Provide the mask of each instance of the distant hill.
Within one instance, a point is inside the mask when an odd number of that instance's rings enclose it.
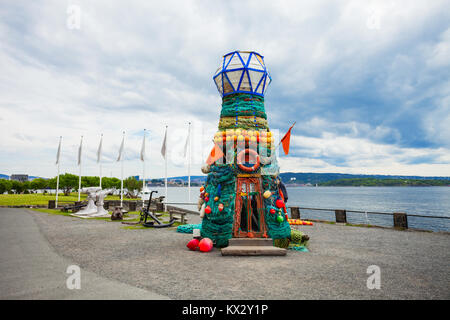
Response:
[[[206,175],[202,175],[204,176],[191,176],[191,181],[203,182],[206,181]],[[188,176],[180,176],[176,177],[169,177],[168,179],[169,181],[178,180],[182,180],[183,182],[187,182],[188,180]],[[159,178],[163,180],[165,178]]]
[[[289,184],[305,184],[309,183],[314,185],[336,180],[345,179],[360,179],[364,178],[383,179],[400,179],[423,180],[449,180],[450,182],[450,177],[434,177],[416,176],[386,175],[359,175],[351,174],[329,173],[299,173],[287,172],[285,173],[281,173],[280,175],[284,183]],[[201,176],[191,176],[191,181],[202,182],[206,181],[206,175]],[[188,177],[186,176],[169,177],[168,179],[169,181],[176,180],[180,180],[187,183]]]
[[[282,179],[285,184],[289,184],[293,183],[298,184],[319,184],[331,181],[343,179],[359,179],[363,178],[384,179],[401,179],[424,180],[450,180],[450,177],[435,177],[413,176],[389,175],[361,175],[351,174],[329,173],[299,173],[287,172],[285,173],[281,173],[280,175]]]
[[[446,180],[450,181],[450,177],[442,177],[412,176],[390,175],[364,175],[352,174],[330,173],[302,173],[287,172],[279,174],[285,184],[319,184],[342,179],[362,179],[366,178],[379,179],[399,179],[422,180]],[[198,176],[191,176],[191,181],[201,183],[206,181],[206,175],[202,175]],[[184,182],[188,182],[188,176],[177,176],[168,178],[169,181],[179,180]],[[9,176],[4,174],[0,174],[0,179],[9,179]],[[37,178],[36,176],[29,176],[30,180]],[[164,180],[164,178],[159,178],[159,180]]]
[[[353,178],[349,179],[341,179],[325,182],[318,185],[323,186],[354,186],[358,187],[363,186],[419,186],[450,186],[450,180],[428,179],[387,179],[365,178]]]

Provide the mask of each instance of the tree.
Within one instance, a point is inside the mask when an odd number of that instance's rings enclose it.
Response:
[[[99,177],[95,176],[82,176],[81,181],[82,187],[95,187],[99,186]],[[103,183],[103,178],[102,180],[102,185]]]
[[[33,180],[32,180],[30,184],[31,189],[35,191],[37,190],[41,190],[47,188],[48,184],[48,181],[42,178],[37,178]]]
[[[12,182],[12,189],[14,190],[15,194],[19,194],[23,192],[24,190],[24,184],[22,182],[14,180],[10,181]]]
[[[73,189],[77,189],[78,187],[78,177],[79,176],[68,173],[63,174],[65,175],[60,175],[59,182],[59,184],[60,188],[64,190],[64,195],[68,196],[72,190]],[[55,180],[56,182],[56,177]]]
[[[135,191],[140,191],[142,187],[142,184],[134,177],[130,177],[125,180],[124,181],[124,189],[125,187],[128,191],[127,197],[136,198]]]
[[[116,178],[105,177],[103,178],[102,179],[102,188],[107,189],[114,188],[119,189],[120,187],[120,179]]]
[[[2,179],[0,179],[0,194],[2,194],[6,192],[11,192],[12,186],[12,182],[8,180]]]

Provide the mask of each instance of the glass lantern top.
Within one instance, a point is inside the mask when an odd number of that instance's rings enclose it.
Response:
[[[236,93],[250,93],[264,97],[267,88],[271,81],[271,78],[264,63],[263,56],[256,52],[250,51],[234,51],[225,55],[221,64],[214,75],[213,78],[218,90],[222,97]]]

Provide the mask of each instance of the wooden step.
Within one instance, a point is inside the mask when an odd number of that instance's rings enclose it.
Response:
[[[248,246],[238,245],[237,246],[233,245],[234,246],[229,246],[221,249],[222,256],[285,256],[288,250],[272,246],[264,246],[252,245]]]
[[[229,246],[273,246],[273,240],[270,238],[233,238],[229,239]]]

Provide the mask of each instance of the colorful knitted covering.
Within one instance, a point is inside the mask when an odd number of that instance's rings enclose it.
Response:
[[[177,227],[177,232],[182,233],[188,233],[192,234],[194,229],[201,229],[202,224],[184,224],[186,225],[181,225]]]
[[[205,187],[206,191],[209,195],[209,201],[205,203],[212,209],[211,213],[205,215],[202,222],[201,235],[208,238],[212,239],[217,247],[224,247],[228,245],[228,239],[232,238],[233,219],[234,215],[236,190],[235,185],[235,173],[232,165],[211,165],[211,171],[208,175]],[[225,208],[221,211],[219,211],[218,207],[221,202]],[[219,197],[219,201],[215,201],[215,197]]]
[[[228,245],[228,240],[233,236],[233,221],[235,213],[236,191],[236,176],[243,173],[236,164],[236,157],[237,149],[233,147],[226,147],[226,155],[228,159],[234,159],[231,164],[212,164],[205,185],[205,191],[209,196],[205,206],[211,207],[211,212],[204,215],[202,223],[201,236],[211,238],[217,247],[224,247]],[[257,130],[268,129],[263,97],[250,94],[237,93],[223,98],[221,117],[219,124],[219,130],[234,129],[252,129]],[[259,149],[260,155],[265,154],[268,162],[261,160],[261,166],[254,174],[261,174],[262,178],[261,193],[268,190],[272,191],[272,196],[264,199],[264,218],[268,236],[275,240],[280,238],[283,245],[287,245],[283,239],[289,239],[291,235],[291,229],[283,211],[275,206],[275,202],[280,197],[276,178],[279,172],[278,164],[275,157],[270,157],[272,151]],[[223,204],[223,210],[219,212],[219,204]],[[271,208],[275,209],[275,213],[270,213]],[[281,215],[282,221],[278,220]]]
[[[309,252],[309,251],[306,246],[297,244],[289,244],[289,247],[288,245],[287,249],[292,250],[294,250],[304,252]]]
[[[277,218],[280,213],[280,209],[275,206],[275,201],[277,200],[279,192],[274,176],[268,175],[262,175],[262,187],[264,191],[269,190],[272,192],[272,196],[264,200],[265,210],[265,221],[267,226],[269,238],[270,237],[273,239],[278,239],[289,238],[291,234],[291,229],[288,222],[285,218],[281,223],[277,221]],[[271,208],[277,212],[274,214],[270,213]],[[283,217],[285,215],[281,213]]]
[[[236,115],[241,116],[254,116],[262,118],[267,119],[264,106],[264,98],[259,96],[255,96],[250,94],[234,94],[224,98],[222,104],[221,117],[235,117]]]
[[[268,129],[267,120],[257,117],[255,123],[255,118],[247,116],[240,116],[238,117],[221,117],[219,121],[219,130],[223,130],[231,128],[252,129],[256,128],[263,129]]]
[[[264,98],[256,95],[241,93],[225,96],[222,102],[222,107],[219,124],[219,129],[221,130],[234,128],[249,129],[268,129],[267,118],[264,106]]]

